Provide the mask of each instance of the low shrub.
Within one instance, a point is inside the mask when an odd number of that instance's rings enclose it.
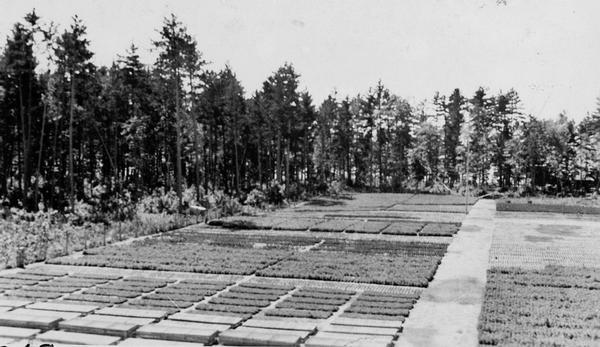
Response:
[[[328,184],[327,191],[328,195],[335,198],[341,196],[345,188],[344,182],[335,180]]]
[[[262,191],[258,189],[253,189],[247,196],[246,201],[245,199],[245,204],[255,207],[262,208],[265,204],[267,200],[267,198],[263,191]]]
[[[281,205],[284,201],[285,197],[285,185],[277,183],[278,182],[272,181],[266,193],[267,198],[267,202],[276,206],[277,206]]]
[[[0,268],[6,268],[15,267],[22,257],[23,265],[56,257],[118,241],[128,238],[158,233],[180,228],[197,222],[197,218],[193,216],[161,214],[137,213],[132,219],[123,221],[94,223],[83,218],[75,218],[70,215],[62,215],[56,211],[39,212],[31,213],[18,209],[11,209],[11,216],[7,219],[0,219],[0,242],[3,246],[0,250]]]

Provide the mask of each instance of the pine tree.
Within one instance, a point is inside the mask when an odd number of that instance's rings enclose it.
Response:
[[[286,63],[264,82],[262,92],[266,114],[268,115],[269,123],[273,137],[275,151],[274,170],[274,179],[279,183],[285,182],[289,184],[290,178],[289,168],[291,141],[295,141],[291,137],[292,124],[296,121],[298,112],[299,96],[297,89],[299,76],[295,71],[292,65]]]
[[[183,88],[183,77],[186,72],[186,64],[189,60],[189,56],[197,53],[196,43],[188,33],[186,27],[172,14],[170,18],[165,18],[160,33],[160,39],[154,42],[155,47],[159,50],[159,56],[156,62],[156,66],[165,82],[169,86],[171,103],[170,104],[173,109],[168,111],[174,113],[176,137],[175,152],[175,161],[176,177],[175,188],[178,198],[180,211],[183,207],[182,188],[183,183],[182,152],[182,145],[184,114],[182,110]]]
[[[35,70],[37,66],[37,60],[34,55],[35,37],[41,30],[39,23],[40,17],[33,11],[25,16],[25,23],[16,23],[12,30],[12,36],[8,37],[2,61],[2,68],[4,76],[4,97],[7,110],[5,121],[7,141],[13,136],[20,139],[20,147],[15,148],[21,158],[19,172],[19,186],[21,190],[21,200],[27,209],[33,209],[35,206],[30,186],[31,179],[35,165],[34,142],[38,138],[37,134],[40,130],[42,121],[41,102],[41,86]],[[10,134],[11,125],[15,126],[15,132]],[[3,192],[5,188],[5,182],[3,182]],[[10,166],[5,160],[5,165]]]
[[[493,146],[491,139],[492,139],[494,122],[493,113],[493,108],[495,104],[495,99],[488,97],[485,90],[480,87],[469,101],[470,128],[471,130],[468,147],[470,152],[465,155],[469,155],[470,169],[468,175],[475,172],[476,181],[480,184],[485,183],[486,171],[491,167]]]
[[[320,182],[328,182],[331,172],[331,165],[332,159],[330,151],[332,139],[331,136],[331,130],[337,116],[338,110],[338,104],[335,95],[330,95],[322,102],[318,112],[315,127],[315,141],[313,159],[316,169],[318,178]]]
[[[69,191],[69,204],[72,212],[74,212],[75,198],[74,139],[75,116],[79,108],[77,90],[85,90],[80,88],[94,68],[90,61],[93,55],[89,48],[89,42],[86,36],[87,28],[77,16],[75,16],[69,30],[65,30],[62,35],[58,36],[55,52],[58,67],[57,71],[64,79],[63,89],[62,93],[68,95],[68,108],[69,112],[68,129],[68,136],[69,140],[68,151]]]
[[[336,118],[333,127],[332,149],[335,162],[339,172],[342,172],[344,176],[346,184],[352,187],[352,163],[351,159],[353,134],[352,123],[353,122],[351,108],[351,100],[347,97],[340,102]]]
[[[493,115],[495,131],[495,140],[494,159],[495,165],[498,171],[499,183],[500,187],[506,187],[510,185],[511,169],[506,163],[507,159],[507,154],[505,150],[507,141],[511,139],[515,128],[520,121],[522,121],[522,116],[519,110],[520,104],[520,99],[516,91],[512,90],[506,93],[500,93],[495,99],[494,115]]]
[[[465,100],[458,88],[453,91],[453,92],[449,98],[447,104],[443,105],[445,109],[444,136],[444,167],[449,180],[450,188],[458,178],[457,165],[457,148],[460,143],[460,136],[461,126],[464,121],[463,110],[464,110]]]

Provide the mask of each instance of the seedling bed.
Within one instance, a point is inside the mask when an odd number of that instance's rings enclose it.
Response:
[[[333,313],[330,311],[312,311],[308,310],[288,309],[272,309],[270,310],[266,310],[265,313],[266,316],[287,317],[300,318],[323,319],[330,317]]]
[[[210,304],[199,304],[196,306],[196,310],[203,311],[227,312],[233,313],[246,314],[254,314],[260,311],[261,307],[245,306],[225,304],[214,304],[208,303]]]

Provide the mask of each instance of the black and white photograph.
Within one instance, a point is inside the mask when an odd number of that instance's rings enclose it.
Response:
[[[600,347],[600,2],[591,0],[0,0],[0,347],[122,346],[127,347],[264,346],[301,347]]]

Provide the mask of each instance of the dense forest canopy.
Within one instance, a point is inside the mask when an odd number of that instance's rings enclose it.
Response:
[[[333,182],[342,182],[353,189],[391,191],[442,189],[460,191],[466,186],[532,192],[538,191],[579,194],[600,188],[600,107],[577,124],[562,114],[549,121],[522,114],[520,97],[515,89],[493,93],[484,87],[474,91],[450,90],[448,95],[435,93],[432,112],[422,104],[414,104],[388,90],[381,81],[357,96],[330,95],[318,106],[309,93],[298,88],[300,75],[289,62],[282,65],[252,94],[248,96],[230,65],[219,71],[210,70],[197,42],[175,15],[164,19],[153,44],[159,55],[153,65],[142,64],[134,44],[109,66],[95,66],[84,23],[76,17],[66,30],[45,25],[33,10],[15,25],[4,43],[0,58],[0,198],[12,205],[34,210],[42,206],[64,210],[95,195],[127,197],[134,200],[159,189],[176,191],[181,202],[182,191],[193,187],[198,201],[204,193],[219,189],[241,198],[254,189],[266,190],[276,185],[291,199],[307,193],[322,192]]]

